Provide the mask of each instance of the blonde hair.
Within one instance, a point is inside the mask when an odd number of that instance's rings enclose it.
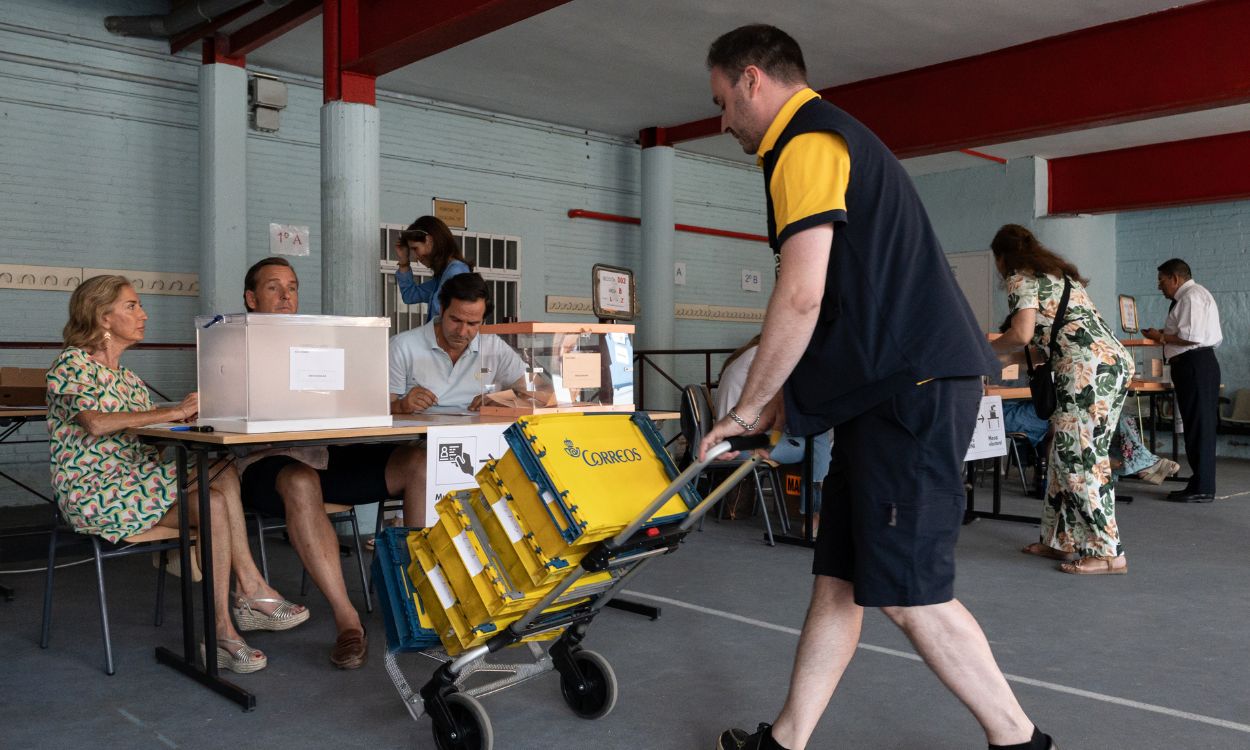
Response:
[[[103,337],[99,322],[102,314],[115,304],[123,288],[131,286],[129,280],[119,275],[100,275],[84,280],[72,293],[69,303],[69,318],[63,330],[63,342],[66,347],[77,347],[89,350],[96,349],[101,345]]]

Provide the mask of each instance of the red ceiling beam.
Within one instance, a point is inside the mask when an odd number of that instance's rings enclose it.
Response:
[[[359,48],[357,56],[343,59],[343,69],[357,73],[379,76],[564,4],[570,0],[444,0],[440,2],[414,2],[410,0],[360,0]]]
[[[232,65],[243,69],[247,63],[244,55],[235,56],[226,53],[226,38],[222,35],[207,36],[202,41],[202,52],[201,56],[203,65],[223,64]]]
[[[248,54],[314,18],[321,14],[322,0],[295,0],[290,3],[252,23],[228,35],[228,47],[231,54],[242,55]]]
[[[1182,141],[1165,143],[1049,160],[1049,211],[1053,214],[1098,213],[1243,199],[1250,198],[1250,131]]]
[[[863,121],[901,158],[945,152],[1154,117],[1250,102],[1250,0],[1210,0],[1179,8],[1081,30],[993,52],[823,90],[820,94]],[[709,118],[666,128],[670,144],[719,133],[719,118]]]
[[[170,54],[175,54],[188,47],[196,41],[213,35],[220,29],[258,8],[262,5],[262,0],[252,0],[230,11],[210,20],[195,26],[175,36],[170,39]],[[246,54],[242,52],[238,54]]]
[[[339,101],[372,105],[376,105],[376,76],[345,70],[344,61],[355,59],[358,55],[361,6],[361,0],[324,0],[323,39],[323,82],[325,102]]]

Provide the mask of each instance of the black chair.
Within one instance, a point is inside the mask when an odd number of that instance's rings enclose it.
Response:
[[[692,384],[683,387],[680,415],[682,433],[687,445],[686,466],[692,461],[700,443],[714,423],[710,397],[703,384]],[[775,546],[771,521],[760,478],[761,471],[769,479],[774,500],[777,504],[782,533],[787,533],[787,523],[778,480],[770,464],[758,463],[752,473],[758,506],[763,511],[768,545]],[[709,464],[695,480],[696,484],[714,473],[731,471],[739,467],[744,460],[716,461]]]
[[[373,592],[373,567],[372,563],[377,554],[376,547],[372,543],[380,537],[385,521],[385,515],[387,511],[400,510],[403,508],[403,499],[389,498],[379,502],[375,522],[375,533],[371,543],[372,554],[368,577],[368,591]]]
[[[1029,489],[1025,474],[1023,456],[1028,455],[1036,471],[1040,463],[1040,456],[1026,434],[1021,432],[1007,432],[1006,436],[1009,449],[1005,466],[1003,470],[1005,476],[1009,473],[1013,463],[1016,465],[1024,494],[1029,494]]]
[[[370,577],[366,570],[363,558],[361,541],[357,517],[354,506],[325,502],[325,509],[331,523],[350,522],[352,530],[352,537],[357,565],[366,603],[366,612],[373,612]],[[269,583],[269,571],[265,537],[266,533],[287,528],[284,518],[270,517],[255,513],[251,513],[255,521],[262,575]],[[302,576],[300,593],[302,597],[307,594],[308,575],[305,569]]]
[[[40,645],[44,650],[49,647],[52,615],[52,597],[58,538],[63,533],[89,538],[92,547],[105,652],[105,672],[109,675],[115,674],[105,586],[102,563],[105,559],[158,552],[160,556],[157,575],[157,594],[154,625],[158,627],[162,624],[167,556],[169,550],[180,548],[178,529],[161,526],[155,526],[141,533],[127,537],[117,544],[107,542],[94,535],[75,532],[67,526],[62,530],[58,512],[54,510],[54,517],[50,532]]]

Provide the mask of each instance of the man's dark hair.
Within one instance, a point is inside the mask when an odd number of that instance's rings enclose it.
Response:
[[[446,312],[450,306],[452,300],[458,300],[471,303],[480,299],[486,302],[483,319],[489,318],[493,309],[489,286],[479,273],[460,273],[445,281],[439,291],[439,300],[442,311]]]
[[[244,282],[245,292],[250,291],[255,292],[258,281],[258,277],[262,268],[269,266],[283,266],[290,268],[294,271],[293,267],[289,261],[282,257],[271,256],[263,259],[252,265],[246,273]],[[252,310],[247,307],[246,295],[244,299],[246,309],[250,312]]]
[[[747,66],[754,65],[773,78],[789,84],[806,82],[806,68],[801,50],[797,42],[783,31],[773,26],[761,24],[753,24],[740,27],[723,35],[714,41],[709,49],[706,61],[708,69],[720,69],[732,84],[736,84]]]
[[[1157,269],[1158,272],[1165,275],[1178,277],[1184,279],[1192,279],[1192,274],[1190,266],[1184,261],[1178,258],[1172,258],[1159,265]]]

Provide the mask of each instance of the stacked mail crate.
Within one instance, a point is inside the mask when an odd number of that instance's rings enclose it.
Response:
[[[501,459],[489,461],[477,474],[479,489],[451,492],[437,502],[438,523],[427,529],[406,532],[408,576],[416,643],[441,644],[452,656],[480,644],[528,612],[566,576],[597,543],[624,530],[678,473],[655,426],[642,414],[548,414],[521,419],[505,432],[509,450]],[[611,587],[616,578],[606,571],[584,576],[544,612],[569,608]],[[673,497],[646,524],[650,526],[680,520],[699,499],[688,487]],[[535,635],[535,641],[556,638],[560,630]]]

